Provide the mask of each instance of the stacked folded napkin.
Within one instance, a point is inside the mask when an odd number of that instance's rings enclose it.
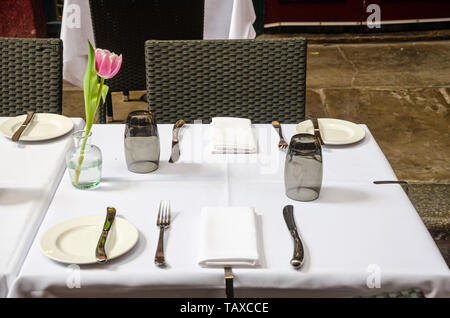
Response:
[[[226,117],[213,117],[211,124],[211,135],[212,153],[257,153],[257,144],[253,133],[250,119]]]
[[[202,266],[254,266],[259,264],[259,257],[257,240],[256,221],[256,216],[253,208],[247,207],[206,207],[201,210],[200,248],[199,263]]]

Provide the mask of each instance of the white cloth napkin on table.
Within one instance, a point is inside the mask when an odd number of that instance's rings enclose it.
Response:
[[[225,266],[255,266],[259,264],[259,257],[257,239],[256,220],[256,216],[253,208],[247,207],[204,207],[201,212],[200,244],[199,263],[202,266],[224,267]]]
[[[257,153],[257,144],[253,132],[250,119],[227,117],[213,117],[211,124],[211,136],[212,154],[229,153]]]

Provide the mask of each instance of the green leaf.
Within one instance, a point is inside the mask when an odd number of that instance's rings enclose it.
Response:
[[[89,132],[93,124],[98,104],[97,102],[98,88],[98,83],[97,76],[95,68],[95,52],[90,42],[88,42],[89,46],[88,61],[83,81],[84,95],[85,103],[86,125],[86,133],[90,133]]]
[[[102,93],[102,98],[104,104],[106,102],[106,98],[109,88],[107,85],[103,84]],[[98,89],[99,91],[101,86],[100,84],[96,84],[98,85]]]

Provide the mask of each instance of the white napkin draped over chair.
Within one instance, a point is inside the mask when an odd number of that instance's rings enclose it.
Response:
[[[213,154],[230,153],[237,153],[241,154],[252,153],[257,153],[257,146],[250,119],[226,117],[213,117],[211,124],[211,145]]]
[[[201,214],[200,243],[199,264],[203,266],[221,267],[228,266],[254,266],[259,265],[259,259],[256,224],[256,216],[253,208],[247,207],[207,207],[202,209]]]

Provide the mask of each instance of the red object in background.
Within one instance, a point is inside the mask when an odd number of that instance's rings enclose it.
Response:
[[[380,6],[381,16],[381,25],[384,21],[387,23],[405,23],[424,22],[445,21],[450,19],[450,0],[430,0],[426,1],[420,0],[265,0],[265,26],[270,25],[275,26],[280,23],[286,25],[359,25],[366,22],[367,18],[372,12],[366,13],[367,7],[371,4],[376,4]]]
[[[25,38],[46,37],[46,24],[42,0],[0,0],[0,37],[21,37]]]
[[[363,0],[266,0],[265,5],[265,24],[278,23],[283,23],[295,22],[299,23],[328,22],[351,22],[355,24],[361,20],[363,8]]]
[[[423,20],[431,22],[434,20],[449,19],[450,17],[450,1],[446,0],[430,0],[426,1],[420,0],[366,0],[366,6],[370,4],[376,4],[380,6],[381,16],[381,22],[386,21],[398,21],[407,20],[407,22],[414,22],[409,20]],[[364,22],[371,13],[364,12]]]

